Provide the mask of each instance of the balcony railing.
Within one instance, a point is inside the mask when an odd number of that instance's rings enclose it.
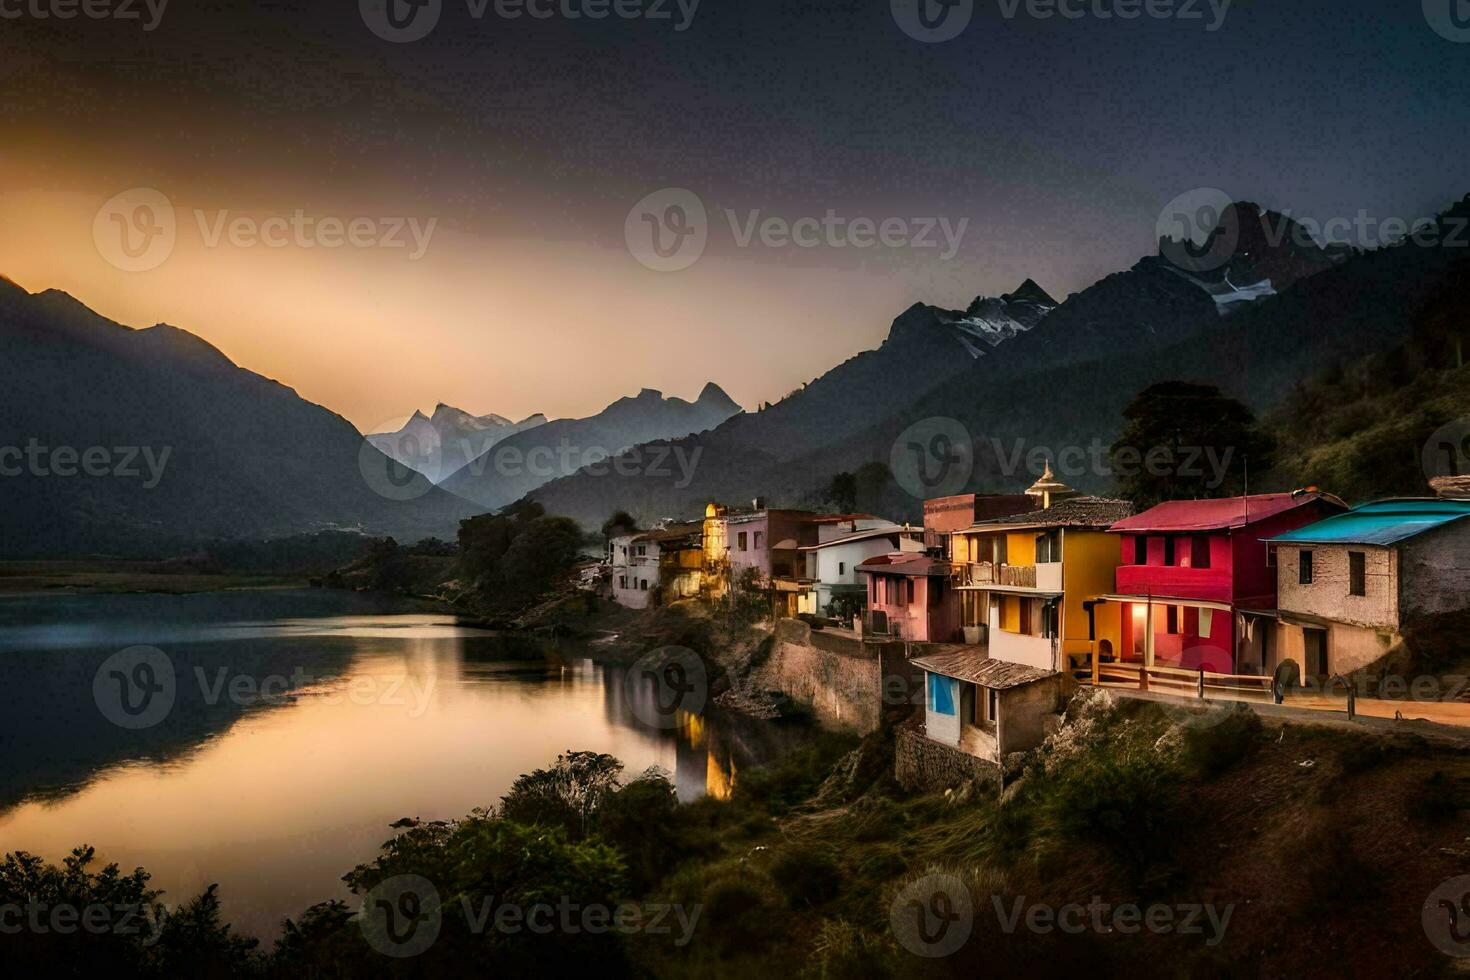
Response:
[[[986,562],[982,563],[958,563],[954,565],[954,583],[959,586],[1003,586],[1035,588],[1037,584],[1037,572],[1035,566],[1014,566]]]

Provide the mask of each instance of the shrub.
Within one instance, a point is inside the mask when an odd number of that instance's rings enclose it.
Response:
[[[1214,776],[1224,772],[1251,754],[1259,744],[1262,724],[1257,714],[1245,704],[1235,704],[1222,710],[1220,716],[1209,718],[1211,724],[1185,727],[1183,731],[1183,761],[1188,767],[1205,776]]]
[[[704,907],[703,920],[707,922],[711,937],[719,948],[724,951],[756,949],[763,945],[770,932],[769,923],[775,913],[766,893],[755,882],[744,876],[718,878],[705,888],[702,899]]]
[[[843,873],[831,856],[822,851],[803,849],[788,849],[779,853],[773,862],[770,871],[771,877],[784,894],[788,903],[794,907],[816,907],[831,901],[840,892]]]
[[[1420,781],[1416,789],[1406,800],[1406,810],[1412,818],[1428,823],[1447,823],[1457,816],[1461,808],[1459,786],[1441,770],[1437,770]]]

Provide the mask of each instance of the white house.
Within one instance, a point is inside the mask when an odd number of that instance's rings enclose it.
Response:
[[[867,581],[857,574],[857,567],[867,559],[896,552],[918,553],[924,550],[923,529],[901,526],[880,518],[858,517],[837,522],[819,522],[818,527],[818,543],[800,548],[805,560],[806,578],[814,584],[799,598],[799,612],[824,615],[837,598],[850,597],[858,609],[865,603]]]
[[[636,609],[646,608],[652,603],[653,595],[659,584],[660,550],[658,540],[649,540],[646,532],[639,530],[625,533],[609,538],[607,560],[610,569],[610,584],[614,601],[623,606]]]

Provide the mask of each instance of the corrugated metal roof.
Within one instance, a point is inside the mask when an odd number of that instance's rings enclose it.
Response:
[[[1366,544],[1387,546],[1439,528],[1470,515],[1470,500],[1431,499],[1381,500],[1269,539],[1273,543],[1324,544]]]
[[[1316,491],[1293,493],[1260,494],[1245,497],[1193,500],[1167,501],[1137,515],[1117,522],[1110,529],[1115,532],[1152,532],[1220,530],[1243,527],[1317,500],[1341,505],[1337,497]]]
[[[1057,676],[1056,672],[1007,661],[991,659],[979,650],[967,650],[916,658],[910,662],[925,670],[971,683],[990,689],[1002,690]]]

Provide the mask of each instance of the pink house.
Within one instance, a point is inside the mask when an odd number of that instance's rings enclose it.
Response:
[[[1220,499],[1167,502],[1113,525],[1109,530],[1120,537],[1121,563],[1116,572],[1116,594],[1100,600],[1122,603],[1118,635],[1099,637],[1101,658],[1196,669],[1229,674],[1259,673],[1265,668],[1261,640],[1276,606],[1276,570],[1264,540],[1347,510],[1344,503],[1331,495],[1311,490]]]
[[[951,567],[948,562],[934,559],[923,553],[891,553],[874,557],[861,563],[856,570],[868,578],[868,613],[865,626],[871,632],[892,634],[916,642],[958,642],[962,636],[959,600],[949,581]]]
[[[739,581],[748,569],[755,569],[762,583],[769,585],[776,579],[797,577],[805,568],[805,559],[798,548],[818,543],[817,527],[813,520],[817,516],[810,512],[794,510],[760,509],[752,513],[729,515],[726,526],[728,557],[732,581]]]

